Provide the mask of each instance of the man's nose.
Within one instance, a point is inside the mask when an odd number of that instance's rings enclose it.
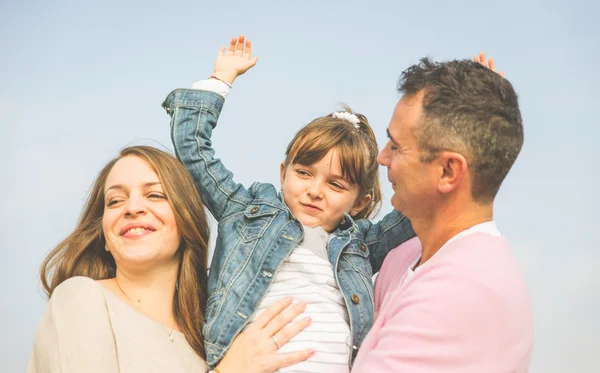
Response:
[[[379,153],[377,157],[377,163],[383,166],[387,166],[388,165],[387,148],[387,144]]]

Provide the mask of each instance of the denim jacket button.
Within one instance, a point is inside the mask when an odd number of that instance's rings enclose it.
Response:
[[[352,294],[352,297],[351,298],[353,303],[358,304],[360,303],[360,297],[356,294]]]
[[[259,208],[256,206],[254,207],[250,210],[251,215],[252,214],[256,214],[254,213],[258,212]]]
[[[360,246],[360,250],[364,252],[366,251],[366,247],[365,245],[361,243]]]
[[[274,275],[272,273],[267,271],[263,271],[262,273],[263,277],[267,277],[270,278]]]

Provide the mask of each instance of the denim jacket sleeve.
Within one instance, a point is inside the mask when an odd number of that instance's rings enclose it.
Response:
[[[377,223],[373,223],[367,219],[360,220],[364,232],[365,242],[369,248],[369,259],[374,273],[379,271],[385,258],[390,251],[402,243],[414,237],[415,235],[411,222],[401,213],[395,209],[386,215]]]
[[[240,184],[235,182],[232,174],[215,155],[211,140],[212,132],[217,123],[224,101],[222,96],[214,92],[192,89],[176,89],[168,95],[162,105],[171,116],[171,135],[176,154],[191,175],[204,203],[216,220],[220,221],[230,215],[243,210],[251,203],[252,199],[251,193]]]

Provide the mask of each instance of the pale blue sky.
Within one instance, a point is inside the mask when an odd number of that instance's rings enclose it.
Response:
[[[536,338],[531,373],[600,372],[600,254],[593,242],[593,230],[600,223],[596,142],[600,135],[596,106],[600,99],[600,74],[595,65],[600,58],[600,27],[596,21],[600,6],[589,1],[424,1],[419,3],[398,1],[219,1],[98,1],[3,1],[0,5],[0,165],[4,175],[0,184],[0,233],[3,336],[0,340],[0,372],[24,371],[30,354],[33,336],[45,305],[36,273],[45,254],[72,230],[90,186],[98,170],[125,145],[143,143],[171,147],[168,128],[169,118],[159,105],[171,90],[210,75],[218,47],[241,32],[252,39],[259,64],[236,82],[214,136],[214,147],[239,180],[247,185],[255,180],[278,183],[278,166],[288,141],[301,126],[315,117],[333,111],[341,101],[367,115],[383,146],[385,130],[398,96],[394,89],[400,72],[426,54],[438,60],[469,57],[482,50],[492,56],[519,93],[525,128],[525,147],[497,197],[495,220],[511,242],[531,290],[536,322]],[[385,211],[390,211],[391,188],[384,179]]]

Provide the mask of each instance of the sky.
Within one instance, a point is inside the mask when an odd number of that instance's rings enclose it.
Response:
[[[508,237],[531,292],[535,322],[535,342],[531,373],[600,372],[600,255],[592,231],[600,224],[596,143],[600,135],[598,116],[600,73],[595,64],[600,58],[599,2],[585,1],[438,1],[242,1],[62,1],[1,1],[0,8],[0,167],[3,176],[0,185],[0,287],[3,300],[0,309],[3,333],[0,343],[0,372],[24,372],[30,355],[34,334],[46,304],[39,282],[39,267],[45,255],[73,230],[91,185],[101,167],[127,145],[148,144],[171,150],[168,116],[159,105],[173,88],[190,87],[194,81],[209,77],[218,48],[242,33],[252,40],[259,64],[235,82],[212,140],[217,154],[243,184],[259,181],[278,184],[279,167],[286,146],[298,129],[314,118],[336,110],[343,102],[368,117],[381,146],[385,145],[385,130],[399,96],[395,88],[400,72],[426,55],[438,60],[469,58],[482,50],[492,57],[519,94],[525,130],[525,143],[495,202],[495,219],[503,235]],[[383,178],[384,212],[390,212],[391,187]]]

